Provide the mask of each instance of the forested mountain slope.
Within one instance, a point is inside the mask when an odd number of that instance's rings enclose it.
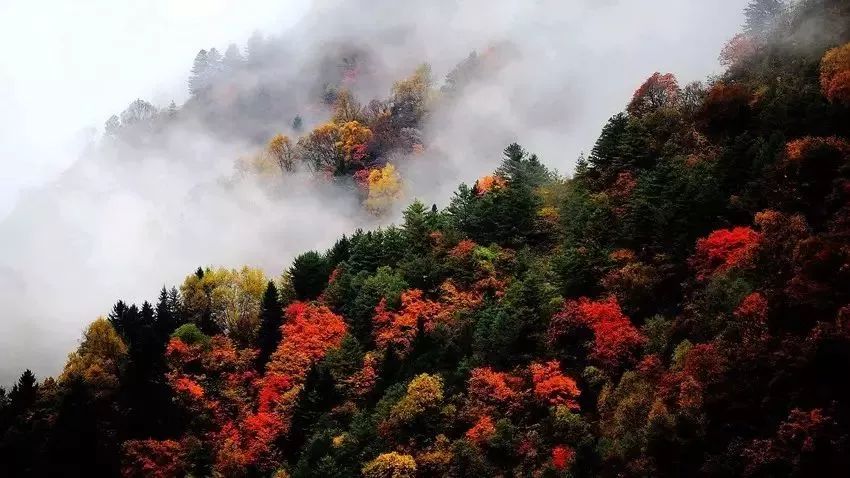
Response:
[[[510,144],[493,174],[459,186],[446,209],[414,202],[405,209],[401,225],[343,235],[329,250],[303,252],[280,277],[269,279],[258,269],[199,268],[180,285],[139,306],[118,302],[108,316],[92,323],[60,376],[39,381],[28,371],[0,402],[0,469],[10,476],[274,476],[278,477],[591,476],[843,476],[850,462],[850,386],[843,377],[850,364],[850,2],[842,0],[757,1],[748,7],[746,29],[721,52],[727,72],[703,84],[679,85],[673,73],[656,73],[639,86],[628,106],[605,125],[595,146],[569,179],[558,176],[518,144]],[[352,120],[374,132],[334,152],[333,161],[313,163],[303,149],[295,157],[323,176],[350,178],[384,171],[357,163],[375,149],[375,122]],[[333,128],[358,137],[350,121],[332,121],[306,135]],[[415,91],[424,69],[393,91]],[[387,141],[408,141],[400,128],[390,128]]]

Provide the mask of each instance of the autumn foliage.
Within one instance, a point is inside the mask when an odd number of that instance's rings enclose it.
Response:
[[[406,455],[395,452],[391,452],[382,454],[365,465],[362,470],[362,474],[364,478],[415,478],[417,467],[416,462],[411,455]]]
[[[346,325],[342,318],[326,307],[299,302],[295,302],[285,310],[286,321],[282,327],[282,342],[273,355],[267,367],[268,372],[288,376],[297,381],[303,380],[312,365],[324,357],[329,349],[339,346],[347,330]]]
[[[367,175],[362,176],[362,183],[366,190],[366,196],[364,204],[368,210],[375,214],[382,214],[388,211],[391,207],[402,196],[402,181],[400,176],[393,165],[389,163],[382,167],[369,170]]]
[[[476,183],[476,190],[479,195],[483,195],[495,189],[499,189],[505,187],[506,181],[502,178],[496,175],[488,175],[486,176],[480,177]]]
[[[721,65],[728,66],[734,66],[751,57],[757,52],[757,44],[753,37],[744,33],[738,33],[723,47],[719,58]]]
[[[433,205],[416,201],[398,215],[406,160],[437,173],[446,144],[428,144],[439,107],[471,107],[459,98],[491,76],[513,47],[499,44],[468,57],[438,89],[427,65],[395,84],[387,98],[360,104],[353,91],[370,91],[371,55],[350,42],[339,55],[328,45],[328,82],[310,93],[318,103],[285,130],[301,138],[274,135],[258,154],[272,192],[313,172],[310,181],[333,181],[375,215],[373,230],[358,230],[297,257],[287,269],[200,267],[152,304],[116,303],[111,312],[88,326],[58,378],[37,378],[28,370],[7,390],[0,388],[0,476],[255,477],[320,478],[510,477],[843,476],[850,465],[850,388],[842,378],[850,366],[850,99],[847,33],[850,11],[838,2],[752,0],[746,12],[747,28],[724,48],[720,60],[729,68],[706,82],[679,87],[673,74],[654,73],[636,92],[625,111],[609,119],[591,153],[563,176],[547,167],[560,158],[539,158],[513,143],[496,170]],[[61,301],[66,295],[46,290],[48,299]],[[190,107],[205,101],[197,90]]]
[[[484,415],[466,432],[465,437],[479,446],[484,444],[492,438],[496,431],[495,426],[491,417],[487,415]]]
[[[656,110],[660,108],[673,106],[678,100],[680,95],[680,90],[676,77],[671,73],[662,74],[657,71],[647,79],[635,92],[627,108],[630,115],[640,116]]]
[[[482,413],[504,414],[517,407],[522,396],[522,378],[505,372],[498,372],[488,367],[472,369],[467,385],[468,391],[468,408],[471,414]]]
[[[646,340],[623,313],[616,299],[612,297],[601,301],[594,301],[587,298],[568,301],[560,312],[553,317],[548,333],[549,342],[554,345],[583,329],[589,330],[592,335],[592,345],[589,349],[591,358],[606,367],[617,367],[629,361],[638,347]]]
[[[794,162],[817,160],[817,154],[831,153],[836,154],[842,159],[850,154],[850,145],[846,140],[836,137],[813,137],[809,136],[791,141],[786,146],[786,152],[788,160]]]
[[[556,360],[542,364],[533,362],[530,366],[534,393],[537,398],[550,406],[555,406],[564,405],[571,409],[577,410],[579,406],[576,400],[580,394],[580,391],[575,380],[570,377],[563,374],[560,365]]]
[[[839,103],[845,105],[850,105],[850,42],[841,46],[832,49],[826,52],[821,61],[820,76],[821,89],[824,95],[829,101]]]
[[[759,233],[748,227],[738,227],[731,229],[722,229],[713,232],[706,237],[697,241],[695,253],[689,262],[696,272],[697,279],[704,280],[716,273],[724,272],[736,267],[745,266],[751,262],[758,247],[761,237]]]
[[[124,443],[123,448],[125,463],[122,469],[122,475],[127,478],[171,478],[179,476],[184,472],[184,450],[179,442],[172,440],[132,440]]]
[[[568,469],[575,457],[575,451],[570,447],[566,445],[558,445],[553,448],[551,453],[552,465],[556,470],[563,471]]]
[[[423,298],[423,294],[421,290],[414,289],[403,292],[401,296],[401,307],[398,312],[387,311],[386,301],[382,299],[375,311],[373,321],[375,333],[375,341],[379,349],[385,349],[391,344],[395,347],[397,352],[403,355],[407,353],[420,326],[426,330],[430,329],[442,310],[438,303]]]

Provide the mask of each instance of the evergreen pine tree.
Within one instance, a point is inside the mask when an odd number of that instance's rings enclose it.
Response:
[[[33,406],[37,398],[38,388],[38,383],[36,378],[32,371],[27,368],[22,374],[9,393],[9,398],[12,409],[18,412],[26,410]]]
[[[767,33],[775,24],[777,18],[784,12],[787,7],[785,2],[781,0],[752,0],[746,8],[744,13],[746,18],[745,27],[748,33],[756,35],[761,35]]]
[[[179,291],[176,286],[172,286],[168,294],[168,304],[173,318],[176,324],[175,328],[185,322],[183,314],[182,301]]]
[[[226,50],[222,61],[225,68],[229,73],[237,70],[243,65],[245,60],[240,50],[236,44],[231,43]]]
[[[194,98],[202,95],[210,85],[210,66],[208,52],[202,49],[198,53],[195,58],[189,79],[189,85],[190,93]]]
[[[113,307],[112,311],[108,315],[108,320],[119,335],[124,335],[126,316],[128,309],[127,304],[120,299]]]
[[[350,256],[350,249],[351,243],[347,236],[343,235],[334,245],[331,249],[327,251],[326,255],[329,267],[334,268],[339,265],[339,264],[348,260]]]
[[[294,289],[299,300],[308,300],[315,299],[322,291],[325,287],[330,273],[329,265],[326,259],[322,255],[315,251],[310,251],[296,257],[289,271],[291,275]]]
[[[428,235],[430,232],[428,224],[428,213],[424,204],[417,199],[403,212],[404,221],[403,228],[405,239],[413,253],[422,253],[428,248]]]
[[[104,131],[105,135],[110,136],[115,136],[119,132],[121,125],[120,120],[118,116],[113,114],[105,123],[104,127]]]
[[[600,181],[599,187],[605,185],[619,172],[614,170],[614,166],[622,164],[621,156],[622,152],[622,145],[628,122],[628,118],[622,112],[609,119],[603,128],[587,159],[588,173],[587,177],[593,182]]]
[[[261,312],[260,324],[257,341],[258,341],[259,352],[257,358],[257,366],[259,370],[263,370],[270,357],[277,347],[281,337],[281,333],[280,328],[283,321],[283,313],[277,288],[273,281],[269,281],[263,297]]]
[[[258,31],[254,31],[248,40],[246,50],[247,61],[249,65],[256,66],[260,64],[263,60],[264,44],[264,40],[263,35]]]
[[[339,394],[334,385],[333,379],[324,363],[320,363],[312,366],[305,379],[303,387],[293,414],[292,422],[287,439],[286,448],[292,450],[298,450],[302,448],[306,439],[316,428],[317,423],[322,415],[331,409],[333,405],[339,402]]]
[[[173,331],[177,328],[178,324],[176,315],[176,311],[173,306],[168,292],[164,285],[160,292],[157,303],[155,312],[156,318],[156,335],[158,340],[162,341],[166,341]]]

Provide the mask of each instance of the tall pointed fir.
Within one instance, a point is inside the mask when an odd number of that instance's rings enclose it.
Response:
[[[208,51],[202,49],[198,53],[195,58],[189,79],[189,84],[190,94],[194,97],[201,96],[209,86],[210,67]]]
[[[282,307],[279,297],[278,291],[273,281],[269,281],[263,297],[258,338],[259,352],[257,358],[257,363],[258,369],[262,370],[272,354],[275,350],[281,338],[280,328],[283,320]]]
[[[176,312],[173,306],[172,301],[166,288],[163,286],[159,295],[156,307],[156,318],[155,323],[156,335],[159,340],[165,341],[178,326]]]

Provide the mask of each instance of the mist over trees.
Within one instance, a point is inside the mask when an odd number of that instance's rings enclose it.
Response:
[[[24,362],[40,376],[55,375],[87,322],[108,309],[115,296],[140,304],[165,283],[174,283],[198,264],[212,263],[233,268],[247,263],[275,276],[304,250],[330,247],[336,238],[358,228],[370,229],[400,220],[404,205],[414,198],[444,207],[459,181],[470,182],[498,165],[498,151],[516,140],[533,149],[547,166],[569,172],[578,153],[593,144],[599,126],[632,93],[634,80],[648,75],[647,65],[675,64],[680,77],[700,77],[716,66],[715,52],[741,21],[741,9],[653,0],[667,12],[667,19],[651,17],[637,24],[632,19],[645,9],[629,2],[498,2],[442,0],[402,4],[387,0],[367,2],[372,14],[363,17],[363,2],[318,1],[300,22],[284,32],[257,34],[235,46],[198,44],[184,60],[186,92],[196,51],[216,49],[223,57],[214,73],[217,79],[203,98],[144,96],[129,109],[125,124],[118,110],[101,138],[89,133],[82,156],[53,181],[22,195],[13,211],[0,222],[0,296],[5,312],[0,328],[0,379],[9,384],[21,373],[16,362]],[[427,114],[418,118],[391,104],[395,83],[412,77],[422,63],[431,65]],[[298,142],[329,121],[335,123],[316,145],[331,145],[328,164],[340,165],[339,175],[312,170],[295,156]],[[617,43],[619,75],[609,75],[608,49]],[[697,17],[714,19],[699,28],[683,28]],[[347,98],[344,114],[335,120],[335,102]],[[363,149],[364,126],[373,134]],[[445,35],[446,22],[454,26],[455,34]],[[277,174],[291,166],[294,174]],[[479,21],[484,10],[489,21]]]
[[[162,112],[142,99],[108,120],[100,160],[149,161],[129,151],[168,149],[191,128],[214,131],[241,114],[254,118],[225,133],[240,138],[225,166],[212,167],[206,155],[189,156],[183,166],[206,172],[210,191],[241,191],[227,199],[312,196],[322,211],[332,207],[376,221],[398,217],[398,225],[347,229],[329,244],[311,243],[272,275],[254,266],[187,268],[180,283],[161,287],[154,300],[120,300],[87,327],[57,378],[39,377],[27,368],[8,390],[0,388],[0,473],[10,476],[428,477],[433,476],[842,476],[850,463],[850,388],[841,377],[849,366],[850,110],[850,3],[842,0],[753,0],[745,10],[746,25],[719,53],[726,71],[704,82],[682,84],[674,73],[658,72],[636,81],[632,99],[604,125],[591,152],[565,178],[520,143],[510,141],[479,180],[458,186],[443,207],[415,200],[404,208],[402,191],[420,177],[415,165],[424,161],[439,176],[442,142],[429,126],[463,103],[463,97],[485,86],[476,79],[510,66],[511,48],[505,45],[467,56],[438,84],[429,65],[416,66],[380,88],[362,85],[376,68],[368,50],[335,49],[324,82],[311,86],[303,110],[291,110],[265,129],[250,129],[287,98],[261,86],[248,92],[232,79],[280,60],[272,43],[253,36],[244,57],[237,48],[202,50],[194,60],[189,82],[193,97]],[[203,202],[216,196],[200,187],[192,192]],[[269,109],[246,107],[245,101],[267,102]],[[276,250],[274,240],[249,245]]]

